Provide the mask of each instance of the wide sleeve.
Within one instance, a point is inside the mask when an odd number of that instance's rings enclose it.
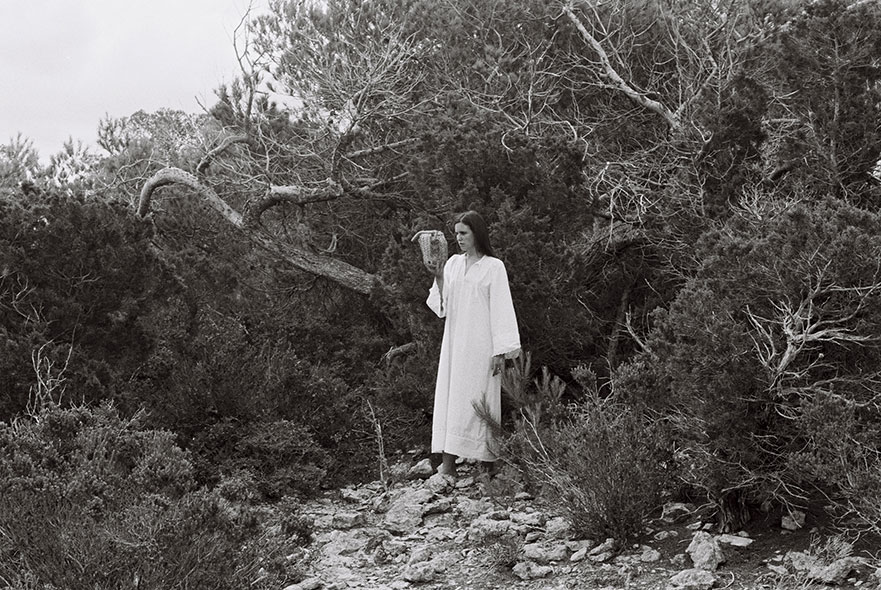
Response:
[[[521,346],[518,327],[506,270],[503,262],[499,261],[494,267],[492,273],[492,279],[490,283],[490,322],[492,334],[493,350],[493,356],[502,355],[510,359],[519,356]]]
[[[436,279],[434,279],[426,302],[427,306],[440,318],[446,318],[446,293],[442,293],[439,287]],[[445,292],[449,281],[447,276],[450,265],[450,259],[448,259],[444,267],[444,278]]]

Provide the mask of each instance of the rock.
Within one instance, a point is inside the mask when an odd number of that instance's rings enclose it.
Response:
[[[545,526],[545,531],[548,537],[554,539],[559,539],[568,540],[572,535],[572,531],[570,523],[564,517],[555,517],[546,521]]]
[[[708,533],[704,531],[697,531],[694,536],[686,551],[691,558],[695,569],[700,569],[713,571],[717,568],[719,564],[724,562],[725,558],[719,543]]]
[[[575,562],[580,562],[584,560],[587,556],[588,548],[585,547],[578,550],[570,556],[570,561],[574,563]]]
[[[695,568],[682,571],[673,576],[670,580],[671,587],[680,590],[708,590],[713,587],[716,581],[716,576],[707,570]]]
[[[786,530],[793,531],[801,529],[804,525],[806,516],[804,512],[798,510],[794,510],[785,515],[781,518],[781,527]]]
[[[475,500],[468,498],[459,498],[456,508],[456,512],[465,520],[473,520],[479,516],[487,514],[492,510],[493,506],[490,502],[483,500]]]
[[[547,519],[541,512],[515,512],[510,515],[510,520],[515,524],[538,529],[544,527]]]
[[[344,511],[333,514],[331,525],[337,529],[350,529],[364,524],[366,520],[364,513],[353,511]]]
[[[361,487],[358,488],[354,487],[340,488],[340,496],[343,500],[351,503],[360,504],[367,502],[374,494],[373,490]]]
[[[582,550],[588,551],[597,545],[592,540],[586,539],[581,540],[569,541],[568,540],[565,544],[567,548],[571,551],[576,552]]]
[[[692,504],[677,502],[668,502],[662,509],[661,519],[669,523],[679,522],[686,519],[696,511],[695,506]]]
[[[527,561],[518,563],[512,568],[512,572],[523,581],[543,578],[549,576],[553,571],[552,567],[543,565],[539,565],[533,562]]]
[[[835,560],[832,564],[827,565],[817,564],[810,569],[808,573],[809,578],[826,584],[835,585],[841,585],[847,578],[850,573],[861,566],[864,562],[860,559],[855,557],[846,557]]]
[[[614,551],[616,547],[616,541],[612,538],[607,538],[604,542],[598,545],[592,549],[588,552],[588,556],[593,557],[605,553],[609,553]]]
[[[429,503],[425,505],[423,515],[444,514],[449,512],[452,510],[453,500],[450,498],[444,497]]]
[[[821,566],[817,557],[805,552],[793,551],[788,551],[784,557],[784,563],[789,565],[797,572],[807,572],[814,568],[814,567]]]
[[[430,477],[434,472],[431,463],[430,458],[425,458],[414,465],[409,470],[407,474],[409,479],[425,479]]]
[[[488,515],[483,515],[474,520],[469,527],[468,532],[468,538],[475,543],[482,543],[488,539],[498,538],[508,534],[512,523],[508,520],[496,520],[488,517]]]
[[[424,483],[424,487],[436,494],[443,494],[448,492],[452,489],[456,482],[456,478],[452,477],[452,476],[439,473],[435,473],[428,478]]]
[[[647,546],[643,546],[643,550],[639,558],[641,562],[646,563],[653,563],[659,561],[661,558],[661,553],[655,549]]]
[[[344,531],[334,530],[327,534],[322,534],[318,541],[326,541],[321,548],[321,554],[327,562],[335,564],[347,563],[350,559],[348,557],[367,547],[371,539],[364,529],[357,529],[352,531]]]
[[[532,495],[524,491],[520,491],[515,494],[514,499],[516,501],[530,501],[534,499]]]
[[[684,554],[676,554],[671,558],[671,562],[674,566],[681,567],[685,565],[687,561],[687,556],[683,553]]]
[[[588,554],[588,558],[595,563],[603,563],[610,560],[614,556],[614,552],[610,551],[607,551],[599,553],[593,554]]]
[[[316,590],[322,587],[322,581],[318,578],[309,578],[296,584],[287,586],[282,590]]]
[[[568,554],[567,548],[561,545],[550,547],[537,543],[524,545],[523,550],[523,556],[527,560],[542,564],[546,564],[550,562],[557,562],[565,560]]]
[[[543,534],[535,531],[533,531],[526,534],[525,539],[525,543],[532,543],[537,541],[542,538]]]
[[[455,534],[452,528],[441,526],[430,528],[426,535],[426,542],[433,543],[437,543],[446,541],[455,538]]]
[[[781,565],[767,564],[767,568],[775,574],[783,576],[788,575],[788,571],[787,568]]]
[[[421,524],[425,505],[434,495],[429,489],[417,489],[415,490],[407,490],[393,501],[385,515],[383,525],[386,529],[394,533],[405,534],[412,532]]]
[[[754,539],[739,535],[723,534],[716,537],[718,542],[727,544],[738,547],[746,547],[753,543]]]
[[[429,561],[433,556],[433,552],[431,547],[419,547],[412,552],[407,562],[409,566],[418,563]]]
[[[410,582],[422,583],[434,581],[437,574],[434,564],[430,562],[421,562],[406,566],[402,572],[402,578],[407,581]]]
[[[669,538],[678,536],[678,531],[672,530],[665,531],[660,531],[655,534],[653,538],[657,541],[661,541]]]
[[[474,477],[469,476],[464,478],[463,478],[456,481],[455,486],[456,489],[464,489],[472,486],[476,483]]]

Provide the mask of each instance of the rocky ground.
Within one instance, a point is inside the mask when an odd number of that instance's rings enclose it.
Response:
[[[692,505],[669,502],[661,516],[648,522],[643,541],[620,548],[612,539],[583,539],[574,534],[565,516],[545,500],[526,493],[513,475],[504,471],[490,480],[475,467],[462,464],[458,479],[433,474],[426,461],[411,467],[398,467],[398,483],[391,485],[378,482],[336,490],[304,506],[304,512],[313,519],[315,532],[311,544],[288,557],[303,565],[304,579],[282,590],[301,590],[361,588],[374,590],[435,589],[643,589],[752,588],[782,589],[832,586],[839,587],[881,588],[881,571],[870,553],[852,546],[840,535],[818,529],[797,514],[770,525],[767,521],[733,535],[717,534]]]

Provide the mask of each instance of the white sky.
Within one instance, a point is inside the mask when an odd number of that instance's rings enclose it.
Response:
[[[98,123],[107,114],[114,117],[127,116],[141,109],[150,112],[166,107],[194,113],[201,112],[197,99],[208,107],[215,101],[213,90],[222,83],[231,82],[238,72],[232,35],[248,6],[248,0],[0,0],[0,145],[20,133],[32,140],[43,161],[60,150],[68,136],[90,145],[96,141]],[[264,12],[268,0],[254,0],[254,12]]]

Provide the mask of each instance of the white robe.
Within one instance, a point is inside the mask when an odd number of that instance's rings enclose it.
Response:
[[[436,383],[431,448],[433,453],[444,452],[462,457],[488,461],[497,460],[497,450],[493,444],[492,429],[476,414],[475,405],[485,405],[497,424],[501,418],[501,374],[492,376],[492,357],[499,354],[512,359],[520,353],[520,340],[505,264],[497,258],[484,256],[466,271],[466,258],[463,253],[449,258],[444,268],[443,295],[439,291],[436,280],[432,286],[426,303],[440,318],[446,318]]]

